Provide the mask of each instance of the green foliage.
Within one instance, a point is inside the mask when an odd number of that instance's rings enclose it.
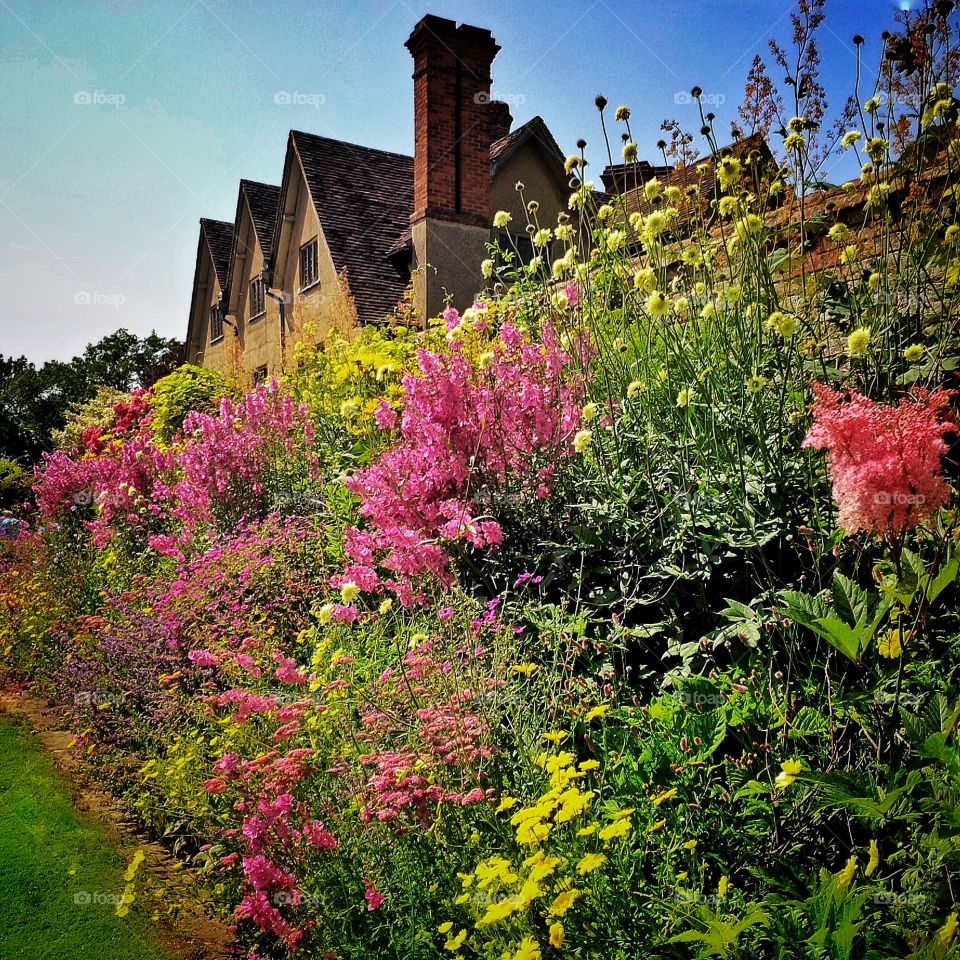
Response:
[[[11,460],[0,458],[0,509],[10,509],[21,503],[28,498],[32,482],[32,475],[19,464]]]
[[[51,440],[55,448],[70,453],[76,453],[84,450],[83,437],[84,431],[92,427],[101,427],[112,422],[114,415],[114,408],[118,403],[127,399],[128,394],[110,387],[100,386],[92,398],[72,404],[67,412],[64,427],[51,431]]]
[[[207,413],[215,412],[220,398],[228,392],[228,386],[224,377],[217,371],[188,364],[184,364],[154,384],[152,407],[151,434],[160,441],[167,444],[181,428],[186,414],[192,411]]]

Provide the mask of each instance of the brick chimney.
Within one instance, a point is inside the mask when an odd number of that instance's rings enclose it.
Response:
[[[445,294],[449,294],[455,306],[462,310],[469,306],[482,283],[479,264],[486,256],[486,244],[490,236],[491,200],[490,155],[491,133],[497,128],[490,97],[490,68],[499,48],[489,31],[428,14],[414,28],[406,44],[414,60],[414,210],[411,219],[415,274],[414,301],[427,317],[436,315],[443,310]]]
[[[505,101],[492,100],[488,106],[491,141],[495,141],[507,136],[510,132],[513,120],[509,106]]]

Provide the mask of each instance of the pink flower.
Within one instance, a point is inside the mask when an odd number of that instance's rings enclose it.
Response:
[[[366,886],[365,897],[367,904],[367,911],[370,912],[377,910],[383,903],[385,898],[369,881]]]
[[[927,520],[934,512],[949,502],[951,493],[942,475],[941,457],[947,450],[944,434],[958,429],[949,406],[950,392],[915,390],[910,397],[903,398],[897,406],[875,402],[855,392],[848,395],[814,382],[813,424],[804,441],[804,446],[827,451],[834,497],[839,509],[838,524],[849,533],[860,530],[881,534],[902,532]]]
[[[377,426],[380,430],[390,430],[395,428],[398,422],[398,416],[396,411],[390,404],[383,400],[381,400],[374,412],[374,419]]]

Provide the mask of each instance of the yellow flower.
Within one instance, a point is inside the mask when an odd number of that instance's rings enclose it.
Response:
[[[481,263],[481,273],[484,279],[490,278],[493,274],[495,265],[493,259],[484,259]]]
[[[936,946],[939,948],[945,948],[950,945],[958,927],[958,911],[953,911],[948,917],[944,924],[938,931],[936,935]]]
[[[648,832],[656,832],[663,828],[666,824],[666,820],[660,820],[651,825],[648,829]]]
[[[647,200],[652,201],[661,195],[662,187],[662,183],[655,177],[644,184],[644,193]]]
[[[904,356],[907,361],[911,363],[919,362],[925,353],[923,345],[919,344],[912,344],[905,349]]]
[[[452,928],[454,923],[448,921],[439,925],[437,929],[439,933],[444,934],[448,933]]]
[[[839,890],[845,890],[852,882],[855,874],[858,868],[857,860],[855,856],[851,856],[845,866],[837,875],[837,886]]]
[[[851,265],[856,264],[858,257],[858,250],[856,244],[851,244],[846,246],[840,255],[840,262],[845,265]]]
[[[548,914],[551,916],[563,917],[571,908],[575,902],[580,897],[581,893],[577,888],[571,888],[558,894],[551,905],[548,909]]]
[[[585,454],[589,449],[591,445],[593,437],[592,431],[588,429],[582,429],[575,435],[573,443],[574,449],[578,454]]]
[[[671,788],[657,795],[652,801],[654,806],[658,806],[666,801],[674,798],[677,794],[677,788]]]
[[[579,874],[584,875],[600,867],[606,862],[607,858],[605,855],[596,853],[589,853],[582,858],[576,865],[576,869]]]
[[[850,232],[848,227],[842,223],[837,223],[832,226],[828,232],[828,238],[833,241],[839,243],[844,243],[849,236]]]
[[[507,811],[517,804],[519,800],[513,797],[505,796],[501,801],[495,812],[498,814]]]
[[[960,225],[952,224],[945,230],[944,241],[945,243],[950,244],[954,242],[960,234]]]
[[[359,596],[360,590],[358,586],[352,581],[348,581],[341,586],[341,599],[344,604],[349,604]]]
[[[598,769],[599,769],[600,765],[599,761],[595,760],[588,760],[580,763],[578,767],[579,771],[583,773]]]
[[[628,385],[627,392],[628,398],[633,398],[642,390],[643,384],[641,380],[634,380]]]
[[[676,406],[679,408],[684,408],[689,405],[694,395],[694,392],[692,388],[684,388],[679,391],[676,400]]]
[[[542,734],[542,738],[554,744],[561,744],[568,736],[567,732],[557,731],[549,731]]]
[[[862,134],[858,131],[854,130],[852,131],[846,132],[841,140],[841,146],[844,150],[850,147],[862,138]]]
[[[633,278],[635,288],[648,293],[653,291],[656,283],[656,273],[652,268],[646,267],[636,271]]]
[[[880,107],[880,101],[878,97],[871,97],[864,103],[863,108],[866,113],[871,114],[876,113]]]
[[[739,160],[734,157],[723,157],[717,167],[717,174],[722,188],[727,192],[739,180],[741,173],[741,165]]]
[[[682,848],[689,851],[693,851],[697,845],[697,840],[693,839],[686,842],[682,845]]]
[[[506,211],[500,210],[495,215],[493,221],[494,228],[503,229],[512,221],[512,215]]]
[[[529,858],[525,861],[525,865],[530,865],[531,869],[529,879],[536,883],[541,881],[552,875],[556,868],[561,862],[560,857],[544,857],[542,851],[538,851],[534,856]]]
[[[718,898],[721,898],[725,896],[729,887],[729,880],[725,875],[720,878],[718,883],[717,894]]]
[[[880,861],[878,846],[875,839],[871,839],[869,847],[869,858],[867,866],[864,871],[864,876],[869,877],[874,873]]]
[[[781,763],[781,770],[775,780],[775,785],[781,789],[785,789],[791,785],[802,770],[802,765],[800,761],[794,760],[788,760]]]
[[[552,231],[548,228],[541,228],[535,232],[532,238],[533,245],[537,247],[545,247],[552,241]]]
[[[847,342],[847,352],[850,357],[860,357],[866,354],[870,339],[870,328],[866,327],[862,327],[853,331],[849,336]]]
[[[525,936],[513,956],[512,960],[541,960],[542,955],[539,945],[536,940],[529,936]]]
[[[392,600],[388,598],[382,601],[379,607],[379,613],[383,615],[387,614],[392,608]]]
[[[583,422],[589,422],[595,419],[598,413],[598,405],[592,402],[585,405],[582,409],[581,415]]]
[[[903,631],[900,627],[891,629],[880,635],[877,639],[878,654],[882,657],[890,659],[895,659],[901,657],[903,645],[908,641],[910,635],[910,631]]]
[[[517,827],[516,838],[518,843],[524,845],[528,845],[540,843],[547,839],[551,829],[551,825],[535,818],[523,822]]]
[[[556,949],[561,949],[564,942],[564,928],[561,922],[555,922],[550,926],[549,935],[550,944]]]
[[[646,304],[646,309],[649,315],[654,319],[658,319],[662,317],[667,313],[668,305],[668,301],[664,294],[659,291],[654,291],[648,298]]]
[[[582,828],[577,830],[577,836],[588,836],[593,834],[597,832],[599,824],[594,823]]]
[[[768,382],[765,378],[759,375],[753,375],[747,382],[747,388],[748,392],[755,395],[763,391]]]
[[[622,148],[622,153],[624,162],[629,163],[636,161],[637,157],[637,144],[631,141],[627,141]]]
[[[718,204],[718,209],[722,217],[729,217],[737,210],[738,202],[735,197],[727,195],[721,198]]]
[[[530,663],[526,663],[524,664],[514,664],[511,668],[513,672],[524,675],[528,677],[536,671],[538,665]]]
[[[600,840],[605,841],[624,837],[632,830],[632,821],[628,818],[624,818],[613,822],[601,830],[598,835]]]
[[[444,949],[453,952],[457,951],[465,941],[467,936],[467,929],[462,929],[453,937],[448,939],[444,945]]]
[[[603,705],[599,705],[589,710],[585,717],[585,721],[589,723],[596,719],[604,717],[610,709],[610,704],[605,704]]]

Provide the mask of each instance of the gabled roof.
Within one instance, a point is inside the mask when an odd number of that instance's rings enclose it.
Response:
[[[337,272],[345,272],[360,321],[365,322],[377,321],[390,314],[402,296],[409,278],[390,261],[390,252],[407,229],[413,207],[413,158],[298,131],[290,131],[290,144],[297,156]]]
[[[237,301],[231,289],[234,269],[238,259],[238,245],[242,238],[241,225],[245,211],[249,211],[250,220],[265,263],[269,262],[280,195],[280,187],[250,180],[241,179],[239,186],[237,203],[230,256],[230,268],[226,301],[232,305]]]
[[[233,241],[234,224],[230,222],[201,218],[201,239],[205,240],[213,263],[215,272],[222,291],[226,290],[229,272],[230,255]]]
[[[269,260],[272,249],[273,235],[280,195],[280,187],[278,186],[247,180],[241,180],[241,191],[245,193],[258,240],[265,261]]]
[[[185,343],[188,356],[194,336],[194,324],[198,319],[197,312],[199,291],[198,286],[204,254],[206,250],[212,266],[213,273],[220,285],[221,295],[225,298],[227,288],[234,227],[232,223],[201,217],[189,318]]]
[[[493,143],[490,150],[491,160],[491,178],[495,177],[499,171],[519,149],[528,143],[533,142],[539,145],[549,156],[563,164],[564,155],[541,117],[535,115],[533,118]]]

